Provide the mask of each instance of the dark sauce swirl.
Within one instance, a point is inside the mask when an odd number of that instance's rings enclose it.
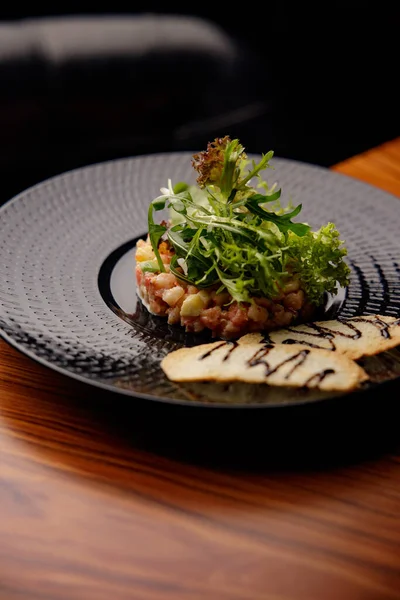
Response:
[[[336,372],[334,370],[329,368],[314,374],[308,379],[306,381],[303,385],[303,387],[310,387],[310,384],[314,382],[318,387],[318,384],[322,382],[328,375],[333,374]]]
[[[278,363],[275,367],[271,368],[266,358],[273,346],[268,346],[258,349],[256,352],[247,362],[249,367],[253,367],[262,364],[265,366],[265,376],[267,377],[277,372],[286,364],[293,362],[294,364],[285,377],[285,379],[289,379],[296,369],[304,363],[310,351],[306,349],[300,351]]]
[[[328,342],[328,346],[322,345],[316,343],[308,342],[300,339],[288,338],[281,343],[288,344],[302,344],[314,348],[332,350],[336,350],[335,337],[340,337],[355,340],[360,339],[364,334],[355,323],[364,323],[372,326],[378,329],[382,337],[386,339],[391,339],[390,328],[400,325],[400,318],[388,324],[378,317],[370,319],[361,316],[348,319],[342,319],[338,318],[337,321],[347,328],[348,331],[342,331],[334,330],[325,325],[313,323],[307,323],[306,326],[311,331],[302,331],[289,327],[284,330],[316,339],[323,339]],[[271,344],[271,339],[268,335],[264,335],[264,340],[265,344]]]
[[[234,341],[222,341],[222,342],[199,357],[199,360],[203,360],[211,356],[213,352],[217,351],[219,349],[224,346],[228,346],[228,349],[226,355],[224,356],[223,361],[224,361],[228,360],[231,354],[238,345],[238,343]]]
[[[298,367],[303,365],[311,351],[308,349],[301,350],[286,358],[273,367],[270,366],[267,359],[269,352],[274,348],[274,344],[267,344],[257,348],[256,352],[247,361],[247,366],[250,368],[260,365],[265,366],[265,377],[268,377],[279,371],[281,368],[290,363],[294,363],[285,376],[285,380],[289,380]],[[208,358],[215,352],[223,347],[227,347],[227,351],[222,361],[227,361],[238,346],[238,342],[227,342],[223,341],[212,348],[200,356],[198,360],[204,360]],[[303,385],[309,388],[314,381],[316,386],[329,375],[335,373],[334,369],[326,369],[312,375]]]

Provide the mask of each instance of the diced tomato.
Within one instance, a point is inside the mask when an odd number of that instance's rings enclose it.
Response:
[[[249,319],[248,314],[248,305],[243,306],[239,306],[237,302],[235,302],[230,305],[228,312],[228,320],[236,327],[240,329],[246,326]]]
[[[201,313],[200,319],[204,326],[212,330],[217,330],[220,324],[221,318],[221,308],[218,306],[206,309]]]

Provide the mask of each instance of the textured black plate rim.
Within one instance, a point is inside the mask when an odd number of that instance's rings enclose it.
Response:
[[[45,367],[51,371],[55,371],[64,376],[78,381],[90,387],[94,387],[118,395],[166,404],[174,405],[184,407],[220,409],[241,410],[246,409],[251,410],[258,409],[277,409],[292,408],[329,403],[340,401],[348,401],[349,397],[357,397],[373,391],[376,389],[382,390],[383,387],[396,382],[400,380],[400,377],[385,382],[379,383],[369,384],[366,389],[361,388],[356,390],[338,395],[333,395],[315,399],[294,400],[283,403],[250,404],[211,402],[187,401],[147,394],[113,386],[97,380],[88,378],[74,372],[50,363],[44,359],[41,358],[29,350],[22,347],[11,338],[2,330],[0,330],[0,335],[3,340],[23,355],[28,357],[40,365]]]
[[[289,400],[283,403],[268,403],[262,404],[207,402],[169,398],[117,387],[113,385],[87,377],[75,372],[59,366],[39,356],[12,338],[0,325],[0,337],[12,347],[35,362],[64,376],[80,382],[88,386],[109,392],[127,397],[153,401],[164,404],[186,407],[228,409],[291,408],[342,401],[348,401],[350,397],[357,397],[376,390],[382,391],[383,389],[400,381],[400,376],[386,381],[369,383],[364,387],[351,391],[315,399],[303,399]],[[143,155],[112,159],[71,169],[43,180],[27,188],[3,203],[0,209],[0,215],[11,204],[17,202],[28,193],[44,187],[52,182],[66,178],[72,174],[81,172],[116,163],[134,160],[152,156],[157,157],[169,156],[171,152],[159,152]],[[384,193],[393,198],[393,194],[386,192],[377,186],[363,182],[356,177],[332,171],[328,168],[298,160],[276,157],[282,163],[302,165],[320,172],[326,172],[339,178],[349,180],[377,190],[380,194]],[[176,151],[172,154],[187,156],[191,151]]]

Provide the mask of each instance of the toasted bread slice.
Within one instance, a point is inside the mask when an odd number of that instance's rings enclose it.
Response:
[[[187,348],[182,348],[172,352],[162,359],[161,366],[169,380],[180,382],[206,381],[227,382],[239,381],[251,383],[266,383],[270,385],[315,388],[327,391],[349,391],[358,388],[360,383],[368,379],[366,372],[354,361],[340,354],[313,348],[307,348],[302,345],[290,345],[280,344],[269,346],[263,343],[246,344],[219,341]]]
[[[311,323],[285,328],[263,335],[258,333],[248,334],[239,339],[239,344],[246,344],[263,343],[270,344],[300,344],[306,347],[335,351],[355,360],[365,356],[372,356],[395,347],[400,344],[400,319],[392,316],[372,315],[366,315],[344,319],[340,319]]]

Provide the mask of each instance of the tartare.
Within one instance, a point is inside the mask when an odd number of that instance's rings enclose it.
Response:
[[[137,294],[149,312],[167,319],[170,325],[182,327],[188,332],[211,331],[212,337],[232,340],[251,332],[267,332],[311,320],[317,308],[323,303],[325,293],[336,294],[339,286],[346,287],[349,282],[349,268],[345,261],[347,252],[334,223],[328,223],[313,232],[308,224],[292,221],[301,211],[302,205],[281,207],[281,190],[275,184],[271,186],[260,176],[263,170],[271,167],[272,151],[262,155],[258,163],[249,160],[240,141],[226,136],[209,143],[205,151],[193,155],[192,164],[198,175],[195,186],[180,182],[173,185],[171,181],[149,205],[147,238],[138,240],[135,251]],[[159,223],[154,222],[154,213],[168,208],[168,217]]]

